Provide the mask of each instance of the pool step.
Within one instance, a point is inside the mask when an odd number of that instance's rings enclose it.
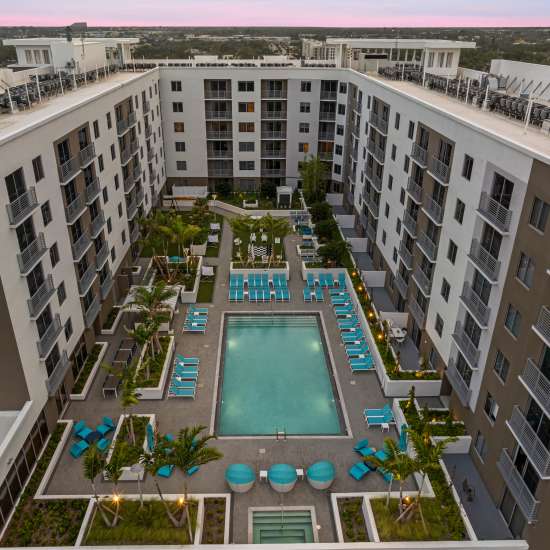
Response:
[[[306,521],[311,523],[311,518],[309,514],[298,516],[291,516],[283,515],[283,522],[285,525],[290,524],[302,524]],[[273,525],[275,524],[280,525],[280,518],[275,518],[272,516],[268,516],[260,517],[254,516],[254,524],[261,525]]]

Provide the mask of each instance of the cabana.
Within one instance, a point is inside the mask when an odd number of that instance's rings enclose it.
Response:
[[[313,488],[320,490],[324,490],[329,488],[335,479],[335,467],[330,461],[319,461],[309,467],[306,472],[307,480]]]
[[[274,464],[268,471],[268,479],[272,488],[279,493],[285,493],[291,491],[294,487],[297,480],[297,474],[295,468],[287,464]]]
[[[255,474],[253,469],[249,466],[245,464],[231,464],[226,470],[225,475],[225,479],[231,490],[236,493],[244,493],[250,490],[254,484],[255,480]]]
[[[291,207],[293,190],[291,186],[279,186],[276,188],[277,198],[277,207],[279,208],[284,207],[288,209]]]

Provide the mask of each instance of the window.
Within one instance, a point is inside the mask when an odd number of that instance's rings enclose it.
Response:
[[[519,280],[529,288],[531,288],[533,281],[535,266],[533,259],[528,256],[522,252],[521,253],[516,275]]]
[[[253,161],[239,161],[239,169],[243,171],[247,171],[254,170],[255,168],[255,162]]]
[[[402,224],[401,219],[397,218],[396,223],[396,232],[399,236],[401,232],[401,228]]]
[[[415,126],[414,122],[410,121],[409,120],[408,133],[408,137],[409,139],[413,139],[414,137],[414,130]]]
[[[392,190],[393,186],[393,177],[390,173],[388,176],[388,189],[391,190]]]
[[[521,319],[521,315],[517,309],[511,304],[509,304],[505,320],[505,326],[513,336],[517,337],[519,333],[520,329]]]
[[[398,130],[399,130],[400,124],[400,113],[397,112],[395,115],[395,129]]]
[[[441,294],[445,301],[447,302],[449,301],[450,289],[450,285],[447,280],[443,277],[441,289]]]
[[[254,81],[238,81],[238,91],[241,92],[253,92],[254,90]]]
[[[50,247],[49,251],[52,268],[58,263],[60,259],[59,254],[57,243],[55,243]]]
[[[507,359],[499,349],[497,352],[495,359],[494,367],[493,367],[496,374],[502,382],[506,381],[510,366],[508,359]]]
[[[69,340],[73,333],[73,330],[71,318],[69,318],[66,322],[64,328],[64,332],[66,340],[69,341]]]
[[[52,221],[52,217],[49,200],[41,206],[41,210],[43,221],[45,227]]]
[[[343,153],[343,149],[342,145],[338,144],[336,144],[335,147],[335,154],[341,156]]]
[[[473,166],[474,161],[472,157],[466,154],[464,157],[462,172],[462,176],[470,182],[471,178]]]
[[[59,305],[60,306],[63,304],[66,298],[66,291],[65,286],[63,280],[58,287],[57,290],[57,294]]]
[[[405,189],[403,188],[401,188],[400,193],[400,203],[404,205],[405,203],[405,197],[406,197],[405,193]]]
[[[112,231],[112,221],[110,217],[107,220],[107,227],[108,233],[109,235]]]
[[[303,113],[310,113],[310,103],[308,102],[301,102],[300,105],[300,112]]]
[[[117,209],[119,217],[122,217],[122,203],[119,203],[117,207]]]
[[[440,315],[436,313],[435,326],[435,331],[441,338],[443,330],[444,326],[444,322]]]
[[[124,230],[122,230],[121,235],[122,244],[125,244],[126,242],[126,231]]]
[[[239,102],[238,105],[238,111],[242,113],[253,113],[254,111],[254,102]]]
[[[482,433],[478,430],[475,438],[474,445],[476,451],[481,459],[484,460],[487,454],[487,445],[486,440]]]
[[[102,195],[104,204],[107,204],[109,200],[108,194],[108,190],[106,186],[102,191]]]
[[[299,143],[299,148],[298,146],[299,152],[305,153],[308,153],[309,149],[309,143],[303,142],[305,143]]]
[[[393,258],[394,263],[397,263],[398,257],[397,249],[394,247],[392,256]]]
[[[113,160],[115,160],[116,156],[116,152],[114,144],[111,144],[110,148],[111,158]]]
[[[32,160],[33,171],[34,173],[35,182],[37,182],[44,178],[44,172],[41,157],[40,155]]]
[[[457,199],[455,209],[454,217],[461,225],[463,222],[464,215],[465,209],[465,204],[459,199]]]
[[[396,157],[396,150],[397,152],[396,145],[394,144],[392,144],[391,153],[391,160],[394,161],[395,161]]]
[[[341,174],[341,165],[338,164],[334,164],[334,173],[337,174]]]
[[[255,148],[255,143],[253,142],[239,142],[239,152],[254,152]]]
[[[385,206],[385,217],[387,218],[389,217],[390,209],[389,205],[386,201]]]
[[[176,169],[179,171],[186,171],[187,169],[187,162],[184,160],[180,160],[176,161]]]
[[[239,132],[244,133],[249,133],[254,132],[254,122],[239,122],[239,127],[238,125]]]
[[[342,82],[339,85],[339,93],[344,94],[348,93],[347,92],[347,84]]]
[[[301,92],[311,92],[311,82],[309,81],[301,81]]]
[[[112,124],[111,113],[107,113],[106,115],[107,127],[109,129],[113,128],[112,127]]]
[[[101,155],[98,156],[98,162],[99,170],[101,173],[104,169],[104,165],[103,156]]]
[[[336,127],[336,135],[344,136],[344,126],[339,124]]]
[[[491,394],[487,391],[486,399],[484,405],[484,410],[487,415],[491,421],[491,422],[495,422],[498,413],[499,407],[497,403]]]
[[[407,174],[408,172],[410,163],[410,159],[408,155],[405,155],[404,160],[404,170]]]
[[[171,91],[174,92],[181,92],[182,90],[182,82],[180,81],[171,81]]]
[[[172,109],[174,113],[182,113],[183,111],[183,102],[173,102],[172,105]]]
[[[346,110],[346,106],[343,104],[338,104],[338,108],[337,111],[339,115],[345,115]]]
[[[186,149],[185,142],[180,141],[176,141],[175,144],[175,148],[176,152],[185,152]]]
[[[530,215],[529,224],[533,227],[544,233],[550,209],[550,205],[544,201],[536,197],[535,197]]]
[[[184,131],[184,126],[185,128],[184,122],[174,122],[174,132],[179,133],[185,132]]]
[[[382,242],[385,246],[386,242],[386,238],[387,238],[386,232],[384,229],[382,232]]]
[[[302,122],[300,123],[299,124],[299,133],[309,133],[309,123]]]
[[[114,262],[116,258],[116,251],[114,245],[111,249],[110,253],[111,257],[111,261]]]
[[[452,264],[454,265],[456,260],[457,252],[458,249],[456,244],[451,240],[450,239],[447,255],[447,257]]]
[[[93,121],[93,126],[94,138],[97,139],[100,137],[100,133],[98,120],[94,120],[96,121]]]
[[[115,190],[118,190],[119,186],[119,175],[117,174],[115,174],[114,179]]]

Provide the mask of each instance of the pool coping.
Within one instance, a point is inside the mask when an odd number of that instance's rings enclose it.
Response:
[[[336,368],[330,340],[326,327],[323,312],[319,310],[290,310],[281,312],[249,310],[241,311],[222,311],[221,315],[216,364],[215,383],[212,398],[212,409],[209,430],[209,434],[215,436],[220,440],[277,440],[277,435],[220,435],[216,433],[216,422],[218,415],[218,408],[221,398],[220,393],[222,385],[220,377],[222,366],[223,345],[225,333],[225,315],[231,316],[248,315],[299,315],[316,316],[320,322],[320,331],[322,342],[324,343],[330,382],[336,391],[334,396],[340,409],[339,421],[344,425],[345,433],[332,435],[286,435],[285,439],[289,440],[293,439],[298,440],[309,439],[314,440],[337,439],[354,439],[342,389]]]

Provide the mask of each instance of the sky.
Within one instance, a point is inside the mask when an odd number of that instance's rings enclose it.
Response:
[[[91,0],[24,0],[18,3],[11,0],[0,0],[0,26],[65,26],[76,21],[86,21],[89,26],[303,26],[330,27],[390,27],[515,26],[550,26],[550,0],[433,0]]]

